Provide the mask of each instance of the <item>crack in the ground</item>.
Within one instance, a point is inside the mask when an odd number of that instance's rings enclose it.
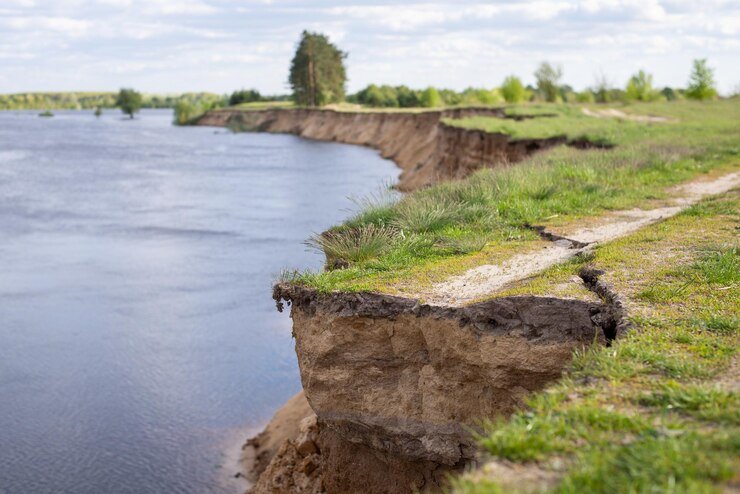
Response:
[[[607,310],[597,312],[592,315],[592,319],[594,323],[601,327],[607,342],[607,346],[611,346],[612,342],[618,337],[623,335],[630,327],[630,323],[627,317],[626,305],[624,300],[611,285],[601,279],[605,271],[597,269],[591,266],[584,266],[579,270],[579,275],[588,289],[593,292],[603,300],[607,306]]]
[[[543,226],[525,224],[524,227],[535,232],[544,240],[552,242],[563,241],[567,241],[570,245],[570,249],[581,249],[586,247],[592,243],[590,242],[583,242],[562,236],[549,231]]]

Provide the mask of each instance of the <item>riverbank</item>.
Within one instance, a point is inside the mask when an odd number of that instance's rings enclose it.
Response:
[[[273,109],[259,110],[227,109],[213,110],[196,119],[195,124],[230,128],[236,131],[250,131],[293,134],[306,138],[367,146],[378,150],[384,158],[393,160],[402,170],[397,187],[403,191],[417,190],[442,181],[464,178],[477,169],[505,165],[519,161],[534,153],[564,144],[583,147],[589,144],[557,135],[540,139],[520,138],[515,140],[503,133],[492,133],[466,129],[450,125],[445,122],[474,117],[490,117],[515,121],[523,117],[512,114],[501,108],[482,107],[440,110],[398,111],[339,111],[327,109]]]
[[[508,485],[504,473],[517,471],[543,489],[569,491],[569,486],[608,485],[607,472],[618,474],[620,451],[612,451],[615,463],[604,470],[560,444],[598,439],[591,410],[565,415],[568,429],[590,431],[576,436],[551,435],[532,456],[518,453],[527,443],[538,444],[535,434],[516,426],[550,410],[549,389],[571,388],[563,374],[597,384],[636,355],[646,359],[650,344],[634,335],[652,334],[645,314],[661,314],[663,301],[618,286],[627,276],[645,285],[645,265],[666,270],[703,262],[698,246],[680,240],[681,227],[718,239],[720,264],[736,266],[736,250],[723,246],[732,242],[726,206],[713,211],[715,222],[701,220],[691,211],[707,209],[696,201],[738,187],[738,136],[734,122],[738,102],[638,105],[620,110],[620,118],[589,115],[576,107],[549,107],[541,119],[522,110],[498,109],[499,114],[434,118],[436,127],[467,128],[449,149],[461,156],[436,161],[428,167],[464,160],[477,166],[444,168],[430,183],[473,173],[469,178],[422,189],[396,202],[379,202],[314,241],[328,255],[326,272],[287,274],[274,290],[277,303],[290,302],[303,388],[319,420],[301,433],[313,445],[300,454],[298,438],[288,442],[254,490],[268,493],[288,477],[305,492],[356,492],[361,486],[387,492],[439,489],[447,473],[480,466],[454,486],[464,492],[506,492],[531,489],[533,484]],[[341,121],[341,138],[381,147],[380,122],[409,129],[431,117],[425,114],[369,117],[367,127],[360,114],[307,113],[221,117],[222,125],[240,119],[247,129],[290,132],[330,140]],[[705,343],[725,353],[701,375],[714,380],[729,368],[737,331],[705,334],[719,316],[720,326],[737,328],[730,316],[737,307],[736,284],[725,279],[716,310],[692,326],[677,345],[671,366],[695,366]],[[470,158],[470,148],[505,131],[520,140],[560,138],[549,151],[530,154],[515,164]],[[670,258],[670,266],[656,261],[665,244],[645,242],[639,257],[610,247],[658,235],[667,218],[679,215],[671,245],[687,254]],[[645,448],[652,430],[609,425],[609,442]],[[682,485],[720,485],[728,479],[725,467],[676,477]],[[612,278],[604,251],[631,260]],[[616,358],[607,370],[580,369],[594,354],[604,365]],[[650,305],[638,318],[629,310],[636,300]],[[628,404],[615,421],[627,424],[634,409]],[[692,436],[703,433],[701,423],[684,423]],[[688,386],[700,376],[687,371],[688,381],[665,386]],[[647,476],[663,482],[666,473],[647,469]],[[659,393],[660,389],[641,382],[641,392]],[[731,423],[722,418],[711,423],[722,431]],[[373,139],[357,137],[361,129],[371,128]],[[592,147],[565,146],[568,142],[598,143]],[[363,458],[361,465],[347,462],[347,458]],[[404,188],[418,184],[412,174]],[[657,372],[647,360],[645,373]],[[674,381],[680,376],[667,370],[666,376]],[[707,462],[689,449],[697,463]]]

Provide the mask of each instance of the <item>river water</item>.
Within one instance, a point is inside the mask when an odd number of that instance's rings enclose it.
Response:
[[[223,129],[172,126],[169,111],[145,111],[132,122],[111,111],[96,119],[91,112],[57,112],[55,118],[39,118],[36,112],[0,112],[0,493],[168,493],[237,492],[245,487],[233,478],[235,453],[247,433],[260,427],[300,386],[288,315],[276,313],[271,296],[271,283],[284,266],[319,269],[323,258],[302,245],[303,240],[348,216],[352,203],[347,197],[365,195],[396,179],[397,168],[368,148],[311,141],[285,135],[233,134]]]

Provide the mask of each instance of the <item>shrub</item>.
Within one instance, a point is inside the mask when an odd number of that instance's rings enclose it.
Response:
[[[180,100],[175,104],[174,113],[174,123],[177,125],[185,125],[196,117],[204,112],[194,104],[186,100]]]
[[[502,95],[506,102],[511,103],[519,103],[525,101],[526,97],[526,90],[521,81],[518,77],[512,75],[505,78],[500,89]]]
[[[234,106],[239,104],[246,103],[262,101],[264,99],[259,92],[255,89],[243,90],[234,91],[229,98],[228,104],[231,106]]]
[[[500,103],[504,100],[498,90],[492,90],[472,88],[467,88],[462,94],[461,103],[469,105],[478,105],[476,104],[491,105]]]
[[[595,98],[594,94],[590,91],[589,90],[585,90],[576,94],[575,100],[578,102],[583,103],[593,103],[595,102]]]
[[[547,62],[543,62],[535,72],[535,76],[538,90],[545,101],[552,102],[558,101],[559,97],[559,82],[563,74],[562,67],[552,65]]]
[[[693,61],[693,69],[690,77],[690,81],[686,92],[686,96],[692,99],[702,100],[713,99],[717,97],[717,93],[714,80],[713,69],[707,66],[707,59],[698,59]]]
[[[429,108],[438,107],[442,106],[443,101],[439,91],[435,88],[429,87],[421,93],[420,100],[420,106]]]
[[[652,83],[653,79],[653,76],[641,69],[637,74],[633,75],[628,82],[625,91],[625,99],[629,101],[653,101],[660,98],[660,93],[653,89]]]

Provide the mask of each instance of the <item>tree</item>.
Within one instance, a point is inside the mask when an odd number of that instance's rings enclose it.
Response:
[[[501,86],[501,93],[507,103],[519,103],[525,101],[526,97],[526,90],[521,81],[518,77],[512,75],[507,77],[506,77]]]
[[[442,106],[443,101],[441,96],[439,92],[435,87],[429,87],[423,91],[420,96],[420,106],[429,108]]]
[[[686,92],[686,96],[692,99],[703,100],[716,98],[717,94],[714,78],[713,69],[707,66],[707,59],[697,59],[693,61],[693,69],[690,77],[690,81]]]
[[[633,75],[628,82],[625,91],[625,97],[627,100],[652,101],[660,97],[660,93],[653,89],[652,80],[653,82],[653,76],[641,69],[637,74]]]
[[[329,41],[328,37],[322,34],[303,31],[290,68],[289,82],[293,90],[293,98],[297,105],[312,106],[318,106],[343,101],[345,94],[346,73],[344,65],[345,54]]]
[[[242,103],[246,103],[262,101],[263,99],[262,95],[255,89],[243,89],[238,91],[234,91],[229,98],[228,103],[231,107]]]
[[[420,96],[418,91],[410,89],[406,86],[402,85],[397,87],[396,90],[397,99],[399,106],[404,108],[411,107],[418,107],[420,104]]]
[[[124,114],[128,114],[133,120],[134,114],[138,112],[142,105],[142,95],[138,92],[132,89],[122,88],[119,92],[116,102],[116,106],[119,106]]]
[[[559,94],[559,88],[558,84],[563,74],[562,68],[559,66],[553,66],[547,62],[542,62],[534,74],[537,82],[537,88],[547,102],[553,102],[557,101]]]
[[[606,74],[602,71],[601,71],[595,75],[595,83],[592,90],[596,102],[601,103],[609,103],[612,99],[613,90],[612,88],[613,84]]]

